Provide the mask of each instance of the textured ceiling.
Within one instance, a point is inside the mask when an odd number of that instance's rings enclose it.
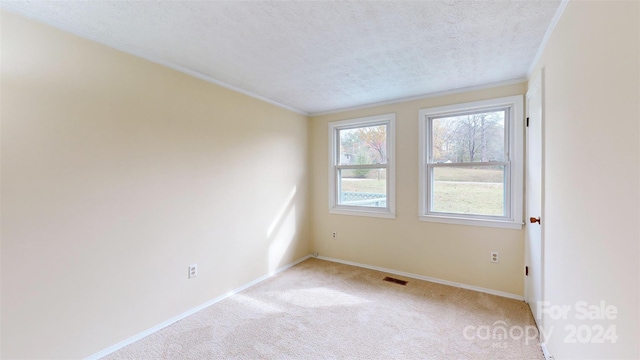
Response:
[[[169,66],[220,82],[241,90],[306,113],[315,113],[523,78],[532,62],[561,1],[480,1],[308,2],[108,1],[3,1],[2,8]]]

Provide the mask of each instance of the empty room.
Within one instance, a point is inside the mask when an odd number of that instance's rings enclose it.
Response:
[[[198,1],[1,1],[0,34],[0,359],[640,359],[640,2],[636,1]]]

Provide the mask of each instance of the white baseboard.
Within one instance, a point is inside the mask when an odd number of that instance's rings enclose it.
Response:
[[[554,360],[554,358],[549,352],[546,346],[546,343],[541,343],[541,347],[543,354],[545,358],[545,360]]]
[[[240,292],[261,282],[313,256],[308,255],[271,272],[237,288],[223,294],[207,302],[178,315],[142,332],[128,338],[86,358],[86,360],[97,360],[166,327],[222,300]],[[471,290],[514,299],[519,300],[525,300],[522,296],[490,289],[424,276],[381,267],[374,266],[343,260],[321,256],[316,256],[318,259],[340,263],[398,275],[407,277]],[[543,351],[547,360],[551,360],[544,344],[542,344]]]
[[[504,292],[486,288],[470,285],[444,280],[395,270],[381,267],[368,265],[344,260],[321,256],[317,256],[318,259],[340,263],[369,269],[407,277],[431,282],[466,289],[490,294],[513,299],[524,301],[524,297],[520,295]]]
[[[311,257],[311,254],[304,257],[284,266],[272,271],[267,274],[237,288],[227,292],[207,302],[165,321],[155,326],[128,338],[86,358],[86,360],[97,360],[122,348],[162,329],[197,312],[218,302],[257,284],[293,266]]]

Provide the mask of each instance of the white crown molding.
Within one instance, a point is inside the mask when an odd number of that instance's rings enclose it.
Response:
[[[86,360],[96,360],[106,356],[126,346],[135,342],[160,330],[199,311],[255,285],[301,262],[306,260],[312,256],[308,255],[304,257],[277,269],[250,282],[223,294],[207,302],[165,321],[142,332],[132,336],[124,340],[86,358]]]
[[[115,46],[83,33],[80,29],[47,19],[31,11],[18,8],[8,1],[0,1],[0,8],[4,10],[36,21],[83,38],[138,57],[146,60],[172,69],[191,76],[265,102],[296,113],[310,117],[380,106],[448,95],[509,85],[526,82],[541,56],[550,36],[562,15],[567,5],[570,0],[562,0],[547,30],[536,55],[528,70],[526,77],[481,85],[461,88],[400,98],[336,109],[316,112],[307,112],[270,99],[216,79],[212,77],[171,62],[121,46]]]
[[[416,274],[404,272],[386,268],[353,262],[324,256],[315,256],[319,259],[368,269],[402,276],[449,286],[466,289],[489,294],[517,300],[524,301],[524,296],[500,291],[476,286],[464,284]]]
[[[474,91],[480,90],[523,83],[527,83],[527,78],[518,78],[515,79],[468,87],[461,88],[419,95],[372,103],[326,111],[309,113],[308,116],[313,117],[350,111],[374,107],[425,99]]]
[[[72,34],[81,38],[90,40],[111,48],[146,60],[169,68],[199,79],[268,103],[293,112],[303,115],[308,116],[307,112],[298,109],[278,102],[226,83],[209,76],[162,59],[130,49],[126,47],[113,45],[91,36],[86,35],[79,29],[54,21],[44,18],[30,11],[21,9],[19,10],[13,7],[10,2],[0,1],[0,8],[16,15],[24,17]]]
[[[534,58],[528,69],[527,74],[527,78],[530,79],[535,66],[542,56],[542,55],[551,35],[555,29],[561,18],[570,0],[562,0],[549,26],[546,31],[542,41]]]

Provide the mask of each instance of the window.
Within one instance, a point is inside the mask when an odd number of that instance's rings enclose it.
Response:
[[[330,141],[329,156],[329,205],[330,213],[341,214],[395,218],[395,114],[382,115],[335,122],[329,123],[329,137]]]
[[[423,109],[419,111],[420,155],[420,220],[436,222],[509,228],[522,228],[523,170],[523,126],[522,122],[523,106],[522,95],[485,101],[433,108]]]

